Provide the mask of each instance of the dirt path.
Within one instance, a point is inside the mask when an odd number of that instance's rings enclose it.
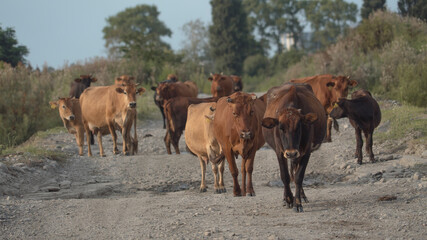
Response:
[[[114,156],[111,151],[112,145],[109,135],[103,138],[107,156],[103,158],[98,157],[97,145],[93,148],[96,157],[78,157],[73,136],[65,133],[53,134],[38,144],[47,149],[60,149],[72,156],[64,162],[45,160],[38,164],[27,164],[17,163],[10,165],[1,163],[14,160],[6,157],[0,160],[0,213],[0,239],[7,239],[238,239],[427,239],[427,178],[427,159],[409,155],[399,155],[386,148],[374,144],[374,152],[379,161],[373,165],[369,163],[358,166],[353,156],[355,143],[353,130],[346,120],[340,120],[341,133],[333,132],[333,143],[324,143],[320,149],[312,154],[304,181],[306,194],[311,202],[303,204],[305,212],[299,214],[282,206],[283,189],[279,176],[278,164],[273,151],[266,146],[257,152],[254,169],[254,179],[255,197],[233,197],[231,176],[226,166],[225,181],[228,192],[221,194],[213,194],[213,175],[208,167],[207,177],[208,191],[199,194],[200,170],[198,159],[186,152],[184,138],[180,142],[181,155],[167,155],[163,142],[164,132],[159,121],[143,123],[138,129],[140,153],[135,156]]]

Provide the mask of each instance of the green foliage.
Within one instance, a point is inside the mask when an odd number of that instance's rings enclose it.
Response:
[[[266,75],[269,63],[269,62],[268,58],[260,54],[257,55],[251,56],[250,56],[245,59],[244,64],[244,74],[249,76],[262,75]]]
[[[243,68],[243,64],[244,60],[248,54],[248,44],[250,40],[249,30],[247,25],[246,14],[243,8],[240,0],[211,0],[212,10],[212,24],[209,29],[209,40],[211,47],[211,52],[215,67],[215,72],[223,72],[227,74],[232,74],[241,75]]]
[[[103,29],[104,37],[106,41],[106,47],[109,48],[112,55],[116,55],[123,56],[130,59],[143,59],[147,62],[154,62],[157,66],[171,56],[170,46],[161,39],[161,37],[168,36],[170,37],[172,33],[158,18],[159,13],[155,5],[151,6],[143,4],[132,8],[128,8],[114,16],[109,17],[107,20],[108,25]]]
[[[284,52],[281,54],[275,56],[272,60],[272,61],[276,63],[274,64],[275,70],[274,72],[280,71],[284,69],[286,69],[290,66],[300,61],[303,56],[305,55],[304,51],[293,48],[291,50]]]
[[[404,16],[416,17],[422,20],[427,21],[427,0],[399,0],[398,3],[399,13]]]
[[[363,3],[361,10],[361,15],[363,19],[367,19],[371,13],[372,13],[378,10],[385,10],[385,6],[386,0],[364,0]]]
[[[9,27],[3,30],[1,26],[0,27],[0,62],[2,61],[10,64],[15,67],[20,62],[24,64],[26,63],[24,56],[28,55],[29,52],[26,46],[20,45],[16,45],[19,43],[18,42],[15,36],[15,31],[13,28],[9,28]]]

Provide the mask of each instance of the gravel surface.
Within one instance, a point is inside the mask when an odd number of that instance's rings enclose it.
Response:
[[[303,203],[304,213],[296,213],[291,209],[282,206],[283,188],[274,151],[265,146],[257,152],[254,167],[253,180],[256,197],[232,197],[232,179],[227,166],[224,175],[227,192],[223,194],[213,194],[213,175],[208,165],[206,173],[208,192],[199,193],[200,177],[200,167],[198,159],[186,151],[184,136],[180,143],[181,155],[167,155],[163,140],[165,132],[160,121],[142,122],[138,128],[139,152],[136,156],[113,155],[111,136],[103,136],[106,157],[100,158],[97,144],[92,148],[94,157],[80,157],[73,136],[65,132],[50,135],[36,144],[46,149],[58,149],[70,156],[64,162],[47,159],[26,159],[22,161],[23,156],[0,156],[0,239],[206,239],[427,239],[427,187],[427,156],[406,155],[403,148],[387,145],[377,145],[374,137],[374,153],[378,161],[374,164],[367,162],[369,158],[365,155],[363,165],[359,166],[353,156],[355,149],[354,131],[346,118],[340,122],[341,133],[333,132],[333,142],[323,144],[319,150],[313,153],[309,162],[304,181],[304,189],[310,203]]]

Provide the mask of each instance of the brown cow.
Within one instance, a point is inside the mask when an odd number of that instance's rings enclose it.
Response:
[[[320,75],[309,77],[291,80],[290,82],[297,83],[305,83],[309,84],[312,88],[315,95],[323,106],[327,114],[328,114],[332,111],[334,103],[338,102],[338,98],[346,98],[348,94],[348,88],[356,86],[358,83],[354,80],[350,80],[350,76],[335,76],[327,74],[323,75]],[[333,119],[328,118],[327,123],[327,131],[325,141],[327,142],[331,142],[331,131]],[[334,122],[335,126],[334,126],[338,131],[338,126],[336,121]]]
[[[157,90],[156,92],[157,86],[153,86],[152,85],[151,90],[155,91],[153,96],[154,102],[159,109],[161,113],[163,121],[163,127],[165,130],[166,126],[166,120],[164,112],[163,103],[163,101],[157,100]],[[169,74],[166,80],[163,81],[159,83],[173,83],[178,81],[178,78],[173,74]]]
[[[143,88],[136,89],[136,84],[128,84],[116,85],[97,87],[91,87],[86,89],[80,97],[80,102],[84,127],[88,136],[90,131],[94,131],[98,133],[98,143],[101,156],[105,156],[102,145],[102,132],[99,130],[104,127],[108,126],[111,136],[112,134],[114,148],[113,151],[116,155],[118,152],[116,140],[117,136],[115,132],[115,123],[119,124],[122,128],[123,146],[123,153],[128,155],[128,151],[132,148],[131,144],[130,131],[135,116],[133,111],[136,107],[136,94],[141,94],[146,90]],[[88,155],[92,156],[90,145],[88,147]]]
[[[229,76],[221,74],[212,74],[211,72],[211,76],[207,79],[212,82],[211,87],[211,93],[213,97],[219,97],[228,96],[234,92],[240,91],[243,89],[243,85],[240,77],[233,75]]]
[[[216,106],[215,102],[212,103],[207,103],[193,104],[188,107],[188,111],[185,135],[185,141],[188,148],[191,152],[197,156],[200,162],[201,172],[201,181],[200,192],[205,192],[207,187],[206,188],[205,179],[206,166],[210,160],[212,165],[212,170],[214,174],[214,189],[215,193],[221,193],[226,192],[223,181],[224,164],[223,157],[221,153],[219,145],[213,134],[213,124],[212,120],[214,116],[214,110]],[[218,166],[219,168],[219,177],[218,174]],[[219,163],[217,159],[221,159]]]
[[[198,93],[198,89],[196,84],[194,82],[190,81],[184,81],[186,82],[164,83],[160,83],[158,87],[156,89],[157,97],[156,95],[156,100],[162,102],[160,103],[164,105],[164,101],[176,97],[197,97]]]
[[[84,132],[84,126],[82,121],[82,117],[79,99],[73,98],[60,98],[56,101],[49,102],[52,108],[58,107],[60,117],[64,124],[64,126],[70,134],[74,134],[75,136],[76,142],[79,148],[79,155],[82,156],[83,154]]]
[[[167,125],[166,130],[166,134],[164,139],[166,147],[168,154],[171,154],[171,150],[170,146],[171,142],[175,150],[176,154],[180,154],[179,145],[179,140],[185,128],[187,117],[188,107],[192,104],[196,104],[204,102],[216,102],[219,98],[198,98],[180,97],[176,97],[165,101],[164,107]]]
[[[233,191],[234,196],[256,196],[252,184],[252,176],[254,160],[256,151],[263,146],[265,142],[262,133],[261,121],[265,110],[265,102],[261,99],[257,99],[255,95],[240,92],[236,92],[228,97],[223,97],[218,100],[215,112],[215,116],[213,121],[214,131],[214,135],[220,145],[224,155],[227,160],[234,184]],[[238,169],[236,165],[235,158],[239,153],[242,157],[242,163],[241,167],[242,179],[242,191],[238,182]],[[248,175],[248,180],[246,186],[246,175]]]
[[[69,97],[71,98],[76,97],[74,98],[79,98],[83,91],[90,86],[92,82],[96,82],[98,80],[95,78],[91,76],[93,75],[80,75],[80,78],[76,78],[71,84],[70,90],[69,93]]]
[[[313,148],[319,148],[324,138],[326,130],[326,115],[322,105],[312,92],[310,87],[298,84],[285,84],[280,86],[271,88],[267,93],[267,106],[262,124],[265,140],[276,153],[280,168],[281,179],[284,184],[284,201],[290,209],[293,205],[296,212],[303,212],[303,208],[301,202],[301,195],[307,203],[307,199],[302,186],[305,171]],[[290,180],[294,181],[296,187],[294,199],[290,186]],[[289,175],[287,159],[291,160],[291,175]]]
[[[372,96],[370,92],[366,90],[359,90],[352,93],[352,99],[348,100],[344,98],[339,99],[338,103],[334,107],[330,114],[332,118],[336,119],[348,117],[351,124],[355,129],[355,132],[357,144],[355,155],[358,158],[357,163],[362,164],[363,155],[362,150],[363,142],[361,132],[363,131],[366,141],[366,152],[368,153],[371,162],[375,162],[374,154],[372,150],[373,140],[372,138],[374,129],[381,123],[381,110],[376,100]]]

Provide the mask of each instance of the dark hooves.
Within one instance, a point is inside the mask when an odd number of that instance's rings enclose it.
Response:
[[[205,188],[200,188],[200,192],[203,193],[201,192],[206,192],[208,190]]]
[[[309,201],[307,197],[303,197],[303,199],[305,203],[309,203]]]
[[[301,206],[297,206],[293,208],[295,212],[299,213],[297,212],[301,213],[304,212],[303,209],[303,207]]]
[[[248,196],[252,197],[256,196],[255,192],[251,193],[247,193],[246,196]]]
[[[286,202],[286,200],[283,201],[283,206],[286,206],[288,208],[292,208],[293,206],[293,204]]]

